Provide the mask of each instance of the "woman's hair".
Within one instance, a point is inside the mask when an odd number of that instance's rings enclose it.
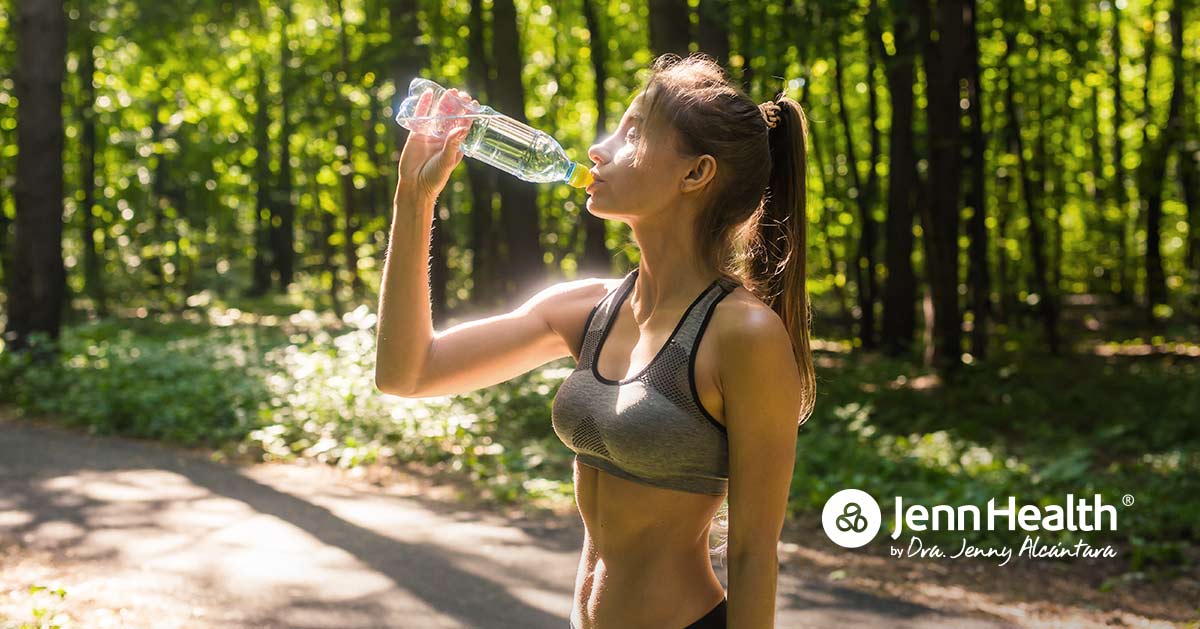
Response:
[[[798,427],[811,416],[816,386],[809,337],[811,315],[806,287],[806,221],[807,119],[800,103],[780,93],[772,101],[778,108],[775,127],[769,127],[758,104],[728,80],[722,67],[704,53],[693,53],[685,58],[671,52],[657,57],[644,84],[645,133],[649,138],[667,127],[675,130],[676,149],[681,155],[711,155],[717,162],[716,172],[695,225],[699,254],[715,271],[737,280],[778,314],[788,330],[801,379],[802,407]],[[649,142],[641,142],[636,159],[640,161]],[[715,520],[727,512],[727,501]],[[712,552],[726,550],[726,542]]]

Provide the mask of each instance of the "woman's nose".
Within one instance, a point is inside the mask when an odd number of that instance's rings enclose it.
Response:
[[[603,154],[603,141],[601,140],[592,145],[587,152],[588,157],[595,163],[599,164],[606,159]]]

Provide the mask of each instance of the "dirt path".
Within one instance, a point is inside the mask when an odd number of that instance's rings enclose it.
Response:
[[[582,532],[578,517],[544,518],[516,517],[430,498],[432,488],[399,481],[380,488],[336,469],[320,466],[261,464],[241,466],[209,461],[206,453],[124,438],[94,437],[50,425],[6,418],[0,409],[0,627],[30,619],[33,606],[54,607],[47,592],[28,593],[32,583],[65,588],[68,596],[58,604],[77,627],[459,627],[563,629],[567,624]],[[781,558],[777,627],[826,627],[845,624],[873,627],[1004,627],[1034,619],[1022,610],[1017,617],[979,604],[966,605],[963,593],[928,591],[922,605],[915,590],[884,596],[885,584],[856,582],[855,564],[844,556],[792,544]],[[1111,615],[1102,615],[1079,621],[1111,622]],[[829,561],[846,568],[832,577]],[[724,567],[716,566],[719,578],[727,584]]]

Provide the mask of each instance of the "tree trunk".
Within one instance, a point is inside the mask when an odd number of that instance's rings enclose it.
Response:
[[[395,55],[392,61],[392,71],[391,75],[395,90],[395,96],[401,99],[407,96],[409,83],[421,73],[429,64],[429,55],[428,44],[421,42],[420,22],[419,18],[420,4],[419,0],[389,0],[389,24],[391,45]],[[398,124],[393,125],[397,159],[407,137],[407,131]],[[478,98],[479,94],[472,89],[471,94]],[[472,38],[475,31],[472,27]]]
[[[446,203],[435,209],[431,231],[431,258],[429,283],[430,287],[431,315],[436,327],[448,318],[448,296],[449,268],[446,263],[450,245],[453,241],[451,213],[446,206],[452,203]],[[450,195],[450,200],[457,199],[461,196],[448,191],[443,195]]]
[[[1196,292],[1196,297],[1200,298],[1200,131],[1193,122],[1188,140],[1180,143],[1177,158],[1177,165],[1182,196],[1187,209],[1188,239],[1185,268],[1190,272],[1191,278],[1190,282]]]
[[[507,302],[519,292],[524,293],[527,287],[540,287],[546,278],[539,237],[540,229],[536,187],[506,174],[497,178],[501,201],[500,213],[507,252],[506,260],[508,273],[504,287],[504,297]],[[498,80],[492,95],[496,103],[496,109],[521,122],[526,123],[524,87],[522,81],[522,61],[516,11],[512,0],[496,0],[493,5],[493,54]]]
[[[388,102],[379,96],[379,89],[374,87],[370,88],[372,108],[370,117],[364,121],[367,145],[374,171],[368,179],[369,203],[371,207],[369,212],[372,222],[381,217],[385,225],[390,216],[388,209],[391,205],[390,180],[388,164],[389,160],[386,138],[380,139],[379,127],[382,123],[386,130],[387,118],[382,115]]]
[[[858,161],[856,157],[852,127],[844,92],[844,77],[839,30],[835,28],[833,36],[834,62],[836,75],[834,87],[839,106],[839,112],[845,138],[850,180],[853,187],[859,212],[860,234],[854,265],[859,307],[859,336],[864,350],[873,350],[877,347],[874,314],[877,290],[875,271],[875,256],[877,227],[872,215],[873,197],[872,191],[878,144],[876,134],[872,132],[872,145],[871,160],[868,164],[869,179],[865,185],[861,180]],[[875,128],[873,115],[869,121],[870,127]]]
[[[16,216],[13,249],[9,271],[8,316],[5,339],[10,349],[18,351],[28,348],[30,334],[45,333],[55,341],[59,338],[66,293],[66,275],[62,255],[63,213],[63,165],[64,129],[62,113],[66,42],[66,25],[63,3],[58,0],[18,0],[16,4],[17,66],[15,93],[18,100],[17,125],[18,148],[15,191]]]
[[[1089,224],[1085,225],[1085,231],[1106,234],[1112,233],[1112,229],[1105,215],[1105,200],[1104,191],[1101,183],[1104,179],[1104,162],[1100,131],[1100,87],[1096,86],[1091,90],[1090,97],[1091,104],[1090,139],[1090,148],[1092,156],[1092,200],[1095,210],[1095,229]],[[1097,290],[1110,287],[1109,269],[1101,267],[1101,276],[1097,278],[1088,273],[1089,285],[1095,280],[1101,281],[1101,286],[1093,288]],[[1111,254],[1108,239],[1104,239],[1100,252]]]
[[[741,5],[740,28],[738,32],[738,43],[737,52],[741,59],[740,74],[739,81],[741,86],[752,99],[756,96],[753,87],[754,77],[754,71],[751,64],[754,38],[752,16],[755,10],[754,6],[748,4]]]
[[[1154,309],[1156,305],[1169,303],[1161,247],[1161,227],[1163,216],[1163,192],[1167,158],[1182,130],[1182,108],[1184,63],[1183,54],[1183,19],[1182,0],[1175,0],[1170,16],[1170,25],[1173,44],[1171,56],[1173,73],[1172,92],[1169,102],[1166,126],[1153,141],[1144,135],[1144,157],[1140,189],[1146,220],[1146,298],[1147,316],[1152,322],[1155,318]],[[1150,105],[1147,92],[1145,123],[1150,124]],[[1149,77],[1150,61],[1147,57],[1147,73]]]
[[[158,293],[158,298],[164,303],[168,300],[166,288],[167,281],[165,267],[163,261],[163,243],[167,236],[165,226],[165,210],[170,202],[167,192],[169,171],[163,145],[163,125],[159,120],[159,113],[162,107],[161,103],[156,103],[151,110],[151,126],[150,143],[155,160],[151,173],[152,180],[148,201],[151,210],[152,226],[148,237],[151,243],[147,249],[150,253],[144,257],[142,266],[154,277],[154,284],[150,287]]]
[[[95,215],[95,180],[96,138],[94,34],[91,27],[90,2],[80,4],[80,59],[78,75],[80,90],[79,110],[82,123],[80,142],[80,185],[84,198],[79,211],[81,215],[80,238],[83,251],[84,291],[92,299],[98,315],[105,316],[108,311],[102,272],[102,262],[97,249]]]
[[[453,185],[448,182],[446,190],[441,193],[439,207],[435,208],[431,236],[429,262],[429,278],[432,320],[435,326],[439,326],[449,317],[447,297],[450,274],[447,257],[454,234],[451,221],[454,212],[449,209],[457,203],[460,208],[463,196],[454,191]],[[429,13],[430,29],[434,41],[443,41],[452,36],[452,26],[442,17],[440,11],[436,10]],[[476,94],[468,92],[472,98],[478,100]]]
[[[606,83],[608,76],[605,66],[607,55],[606,41],[594,4],[594,0],[582,0],[584,16],[590,35],[589,47],[591,52],[590,59],[595,77],[596,95],[596,103],[598,114],[596,126],[596,142],[602,141],[607,131],[607,92]],[[605,221],[586,211],[586,205],[582,211],[584,226],[584,249],[580,265],[580,276],[596,275],[606,277],[612,273],[612,259],[606,243],[607,231]]]
[[[936,0],[935,10],[931,11],[925,0],[918,3],[918,15],[936,28],[937,38],[933,39],[931,27],[923,29],[926,36],[924,61],[926,69],[928,102],[929,181],[937,184],[930,187],[930,205],[922,214],[926,264],[934,310],[932,362],[945,374],[961,365],[961,318],[958,301],[958,239],[960,218],[961,136],[959,82],[962,74],[960,64],[963,47],[963,0]]]
[[[274,267],[278,274],[280,292],[285,295],[294,278],[295,242],[295,207],[292,200],[292,180],[290,142],[293,126],[291,120],[291,93],[289,77],[291,56],[288,40],[288,27],[292,18],[291,1],[285,1],[282,6],[282,23],[280,29],[280,111],[279,160],[278,183],[272,191],[272,210],[271,231]]]
[[[340,122],[336,124],[336,133],[338,145],[341,149],[338,163],[343,201],[344,218],[343,229],[344,240],[343,248],[353,296],[360,294],[363,286],[358,270],[358,257],[355,236],[358,230],[357,196],[354,181],[353,151],[354,147],[354,114],[353,105],[340,93],[336,96],[341,112]],[[340,69],[345,81],[350,81],[349,46],[344,17],[342,0],[333,0],[339,41]]]
[[[391,60],[390,76],[394,87],[396,103],[407,95],[410,82],[429,67],[429,45],[421,41],[420,22],[420,3],[416,0],[388,0],[388,8],[390,45],[395,55]],[[395,170],[399,155],[409,135],[405,128],[388,120],[385,125],[391,129],[395,153],[383,161],[386,170],[384,180],[388,182],[382,192],[381,202],[391,218],[391,193],[389,189],[394,182]],[[470,93],[478,99],[483,92],[475,92],[476,85],[469,85]]]
[[[493,203],[496,189],[496,180],[501,171],[475,160],[464,160],[472,202],[470,233],[470,246],[472,251],[471,278],[472,282],[471,301],[473,309],[489,312],[501,300],[500,271],[503,267],[495,223]],[[473,97],[481,102],[490,102],[496,91],[491,75],[490,55],[485,43],[485,11],[482,0],[471,0],[467,46],[469,63],[467,69],[469,90]]]
[[[4,193],[8,190],[4,187],[0,187],[0,286],[9,287],[8,276],[12,264],[9,258],[9,230],[12,223],[7,214],[5,208],[5,197]],[[6,180],[6,175],[0,170],[0,181]],[[0,142],[6,141],[4,134],[0,133]]]
[[[822,207],[819,226],[825,237],[830,266],[830,274],[837,275],[842,265],[838,258],[834,239],[831,233],[829,217],[831,212],[828,203]],[[809,136],[812,147],[811,154],[822,182],[822,189],[828,197],[832,191],[832,185],[825,176],[825,165],[820,143],[820,135],[815,128],[809,128]],[[841,322],[847,334],[851,334],[853,330],[853,316],[849,306],[849,300],[843,286],[834,281],[832,286],[841,316]],[[803,95],[798,102],[804,102]]]
[[[964,13],[966,46],[965,51],[967,100],[969,104],[968,144],[970,151],[967,167],[970,183],[966,197],[966,205],[973,209],[967,226],[970,242],[968,271],[973,319],[971,337],[971,351],[976,360],[986,359],[989,334],[989,321],[991,314],[989,252],[989,242],[986,223],[987,215],[987,196],[985,188],[985,157],[986,141],[983,126],[983,108],[977,25],[977,0],[966,0]]]
[[[344,311],[339,296],[340,291],[339,272],[335,259],[336,249],[332,242],[332,238],[336,231],[335,222],[335,212],[326,210],[323,206],[319,187],[314,178],[309,179],[313,188],[312,192],[315,210],[321,219],[321,228],[320,249],[323,260],[323,275],[329,275],[329,296],[332,309],[340,319]],[[318,166],[313,163],[314,173]]]
[[[1011,200],[1013,196],[1014,178],[1009,169],[1004,169],[997,184],[1000,195],[998,199],[996,235],[1000,245],[997,251],[998,296],[996,317],[999,322],[1007,324],[1010,316],[1015,312],[1017,303],[1015,283],[1009,270],[1010,259],[1007,247],[1009,218],[1014,214]],[[1001,144],[1011,154],[1015,154],[1017,149],[1013,141],[1012,134],[1005,130],[1008,135],[1001,140]]]
[[[271,176],[269,163],[270,159],[268,98],[268,88],[265,67],[260,63],[257,68],[255,95],[254,144],[256,154],[254,166],[255,191],[255,209],[254,232],[255,247],[252,268],[252,285],[248,292],[249,296],[261,296],[271,289],[272,282],[272,272],[273,264],[271,260],[272,236],[271,224],[273,215],[270,186]]]
[[[685,58],[688,54],[691,37],[689,33],[690,21],[688,0],[649,0],[649,42],[651,51],[656,56],[666,53],[674,53]]]
[[[1187,76],[1187,65],[1179,75],[1184,78],[1178,85],[1181,99],[1185,107],[1176,163],[1182,198],[1186,207],[1188,231],[1185,259],[1186,278],[1184,283],[1192,287],[1193,307],[1200,307],[1200,126],[1197,122],[1198,111],[1195,100],[1200,94],[1187,92],[1197,84]]]
[[[1015,150],[1021,175],[1023,197],[1029,221],[1030,246],[1034,263],[1034,285],[1039,297],[1038,306],[1044,327],[1047,345],[1050,353],[1055,356],[1059,351],[1059,340],[1057,330],[1057,308],[1056,299],[1047,280],[1048,271],[1045,256],[1045,240],[1041,224],[1041,211],[1039,206],[1042,196],[1035,193],[1029,166],[1024,157],[1023,142],[1018,114],[1013,93],[1015,88],[1010,64],[1005,96],[1009,122],[1010,143]],[[1013,55],[1016,47],[1015,35],[1010,32],[1006,34],[1007,46],[1007,55]]]
[[[1118,210],[1119,218],[1115,226],[1118,254],[1116,276],[1119,284],[1117,294],[1120,303],[1127,304],[1132,302],[1133,286],[1134,282],[1128,271],[1129,247],[1128,222],[1129,202],[1125,184],[1126,173],[1123,164],[1124,151],[1121,130],[1124,120],[1124,106],[1122,92],[1121,64],[1122,60],[1122,43],[1120,31],[1121,17],[1119,3],[1109,2],[1113,15],[1113,23],[1111,33],[1113,61],[1111,76],[1113,87],[1113,162],[1115,174],[1112,180],[1113,192],[1113,202]]]
[[[1051,159],[1051,170],[1054,174],[1052,181],[1053,186],[1054,216],[1052,226],[1054,231],[1053,236],[1052,252],[1054,263],[1052,269],[1052,284],[1056,293],[1060,293],[1062,289],[1064,246],[1064,210],[1066,203],[1066,192],[1065,192],[1067,160],[1056,158]]]
[[[908,351],[915,342],[917,289],[912,257],[917,174],[913,127],[914,106],[913,85],[921,24],[913,16],[908,0],[898,0],[895,12],[894,35],[895,55],[887,53],[878,21],[878,12],[873,1],[867,19],[871,42],[876,46],[876,55],[883,59],[891,102],[889,153],[888,207],[885,223],[886,240],[884,256],[887,273],[883,298],[882,344],[887,353],[897,355]]]
[[[697,37],[698,45],[698,51],[705,53],[712,57],[729,72],[730,40],[730,13],[728,0],[700,0],[697,11],[699,20]],[[585,0],[585,5],[590,4],[591,0]]]

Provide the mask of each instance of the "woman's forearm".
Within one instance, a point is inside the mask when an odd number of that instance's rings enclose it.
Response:
[[[436,199],[399,193],[395,196],[393,216],[382,278],[378,310],[376,368],[376,387],[385,392],[405,393],[415,385],[434,336],[428,275],[428,260],[433,212]]]
[[[773,552],[729,557],[727,622],[729,629],[774,629],[775,604],[778,574],[778,558]]]

